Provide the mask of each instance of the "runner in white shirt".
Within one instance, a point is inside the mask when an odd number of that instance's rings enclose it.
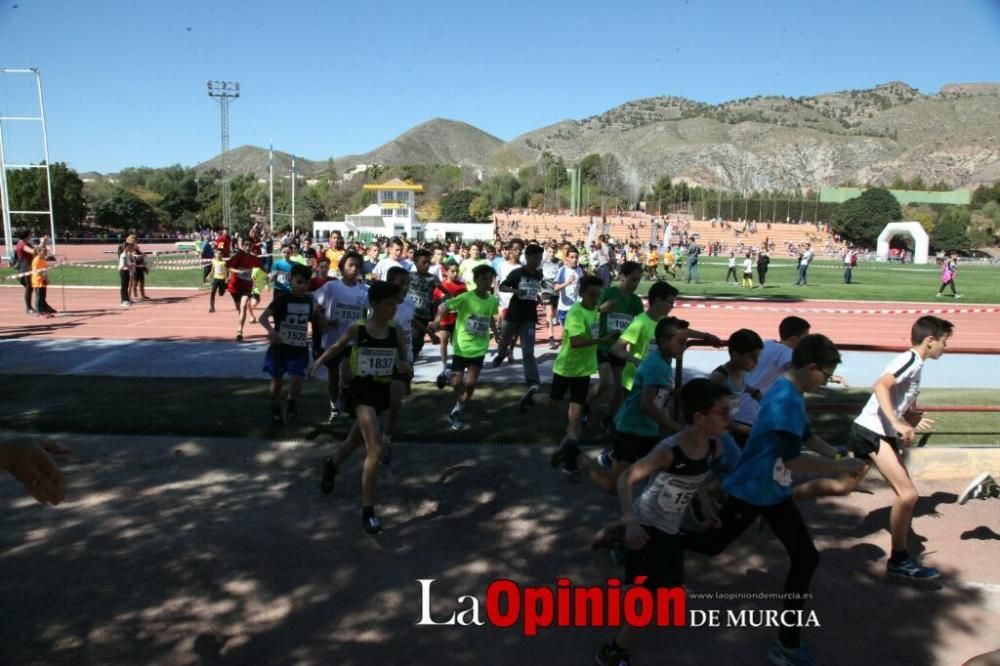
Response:
[[[327,322],[322,341],[323,349],[330,347],[340,338],[355,321],[365,318],[368,305],[368,286],[359,280],[364,260],[360,254],[349,252],[341,258],[339,269],[342,276],[340,280],[331,280],[314,293],[314,302],[323,309]],[[328,386],[331,410],[330,423],[339,418],[341,410],[341,386],[346,386],[350,379],[350,364],[341,362],[350,358],[351,347],[349,345],[344,351],[326,363],[328,374]],[[316,358],[323,350],[315,350]]]
[[[387,249],[387,255],[377,263],[373,271],[373,279],[378,280],[385,281],[389,269],[395,266],[405,267],[401,260],[403,252],[403,244],[401,240],[397,238],[393,238],[388,244]]]
[[[901,451],[911,445],[916,432],[929,429],[934,422],[915,409],[924,362],[928,359],[938,359],[944,354],[954,325],[938,317],[924,316],[915,322],[911,330],[912,349],[896,356],[873,386],[873,393],[852,426],[849,444],[851,452],[857,457],[873,464],[892,487],[896,496],[889,513],[889,525],[891,537],[891,555],[887,564],[888,576],[909,580],[924,581],[939,577],[938,569],[924,566],[908,555],[908,539],[913,513],[919,494],[905,466]]]

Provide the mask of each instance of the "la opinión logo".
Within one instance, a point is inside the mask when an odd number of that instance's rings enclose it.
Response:
[[[621,579],[609,578],[604,586],[573,586],[568,578],[557,578],[555,589],[544,586],[521,586],[509,579],[495,580],[487,587],[484,601],[470,594],[456,598],[456,606],[450,616],[434,618],[431,612],[431,591],[436,579],[418,579],[421,591],[421,617],[415,624],[422,626],[481,626],[488,622],[493,626],[508,628],[519,625],[524,636],[536,636],[539,628],[560,627],[620,627],[623,623],[633,626],[687,627],[686,594],[682,587],[650,589],[642,586],[647,577],[639,576],[634,581],[635,585],[623,591]]]

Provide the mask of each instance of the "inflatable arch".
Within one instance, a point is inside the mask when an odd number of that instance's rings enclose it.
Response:
[[[899,235],[908,235],[914,240],[913,264],[924,264],[928,263],[929,238],[927,233],[919,222],[911,221],[901,221],[888,223],[879,236],[877,242],[877,256],[880,261],[887,261],[889,257],[889,243],[892,238]]]

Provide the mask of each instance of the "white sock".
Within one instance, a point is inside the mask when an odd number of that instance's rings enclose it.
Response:
[[[461,413],[463,409],[464,405],[462,401],[458,401],[452,411]]]

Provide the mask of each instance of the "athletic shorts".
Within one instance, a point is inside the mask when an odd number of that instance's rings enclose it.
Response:
[[[582,405],[586,405],[589,390],[590,376],[578,377],[567,377],[554,373],[550,393],[550,398],[555,401],[561,401],[565,396],[568,390],[571,402]]]
[[[610,351],[606,351],[599,349],[597,351],[597,357],[599,365],[607,363],[613,367],[622,368],[626,365],[626,361],[610,353]]]
[[[858,458],[869,458],[878,452],[880,447],[880,439],[888,442],[898,453],[902,451],[902,446],[897,438],[878,434],[856,423],[852,423],[848,441],[848,449]]]
[[[356,409],[360,406],[370,406],[378,413],[385,411],[390,407],[390,382],[378,381],[368,377],[353,377],[345,393],[345,406],[348,413],[354,416]]]
[[[230,294],[236,307],[239,308],[241,304],[242,298],[251,296],[251,291],[241,291],[239,292],[230,292]]]
[[[471,367],[475,367],[481,369],[483,366],[485,356],[471,358],[456,355],[452,355],[451,370],[454,372],[462,372]]]
[[[287,374],[291,376],[304,377],[309,363],[308,354],[294,353],[289,353],[282,348],[271,345],[266,352],[263,370],[273,378],[278,379]]]
[[[353,348],[352,346],[348,346],[338,354],[335,355],[325,362],[324,365],[327,369],[332,370],[338,368],[344,360],[349,360]],[[320,347],[314,357],[317,358],[326,350]]]
[[[646,456],[663,438],[656,436],[645,436],[621,432],[614,428],[611,435],[612,445],[612,457],[616,460],[631,464]]]
[[[642,586],[651,589],[680,586],[684,581],[684,552],[682,546],[682,537],[678,534],[668,534],[653,526],[641,525],[642,529],[648,534],[649,540],[642,549],[633,550],[626,547],[624,551],[624,563],[626,580],[630,585],[638,575],[647,577]]]

